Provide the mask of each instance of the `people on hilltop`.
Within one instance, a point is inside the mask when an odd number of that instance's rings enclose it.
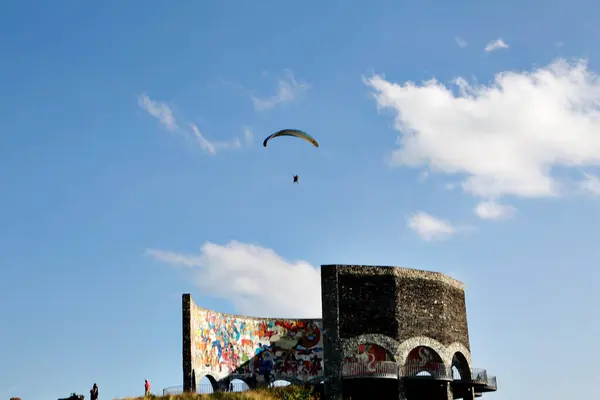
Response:
[[[145,383],[145,396],[149,396],[150,394],[151,385],[149,381],[146,378]]]
[[[95,382],[91,390],[90,391],[90,399],[93,400],[98,400],[98,387],[96,383]]]

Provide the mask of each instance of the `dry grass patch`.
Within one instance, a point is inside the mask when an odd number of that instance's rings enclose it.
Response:
[[[298,386],[289,385],[291,386],[272,388],[252,390],[244,392],[236,392],[232,393],[222,392],[218,392],[211,394],[194,394],[188,393],[176,395],[159,396],[135,397],[126,398],[120,400],[199,400],[210,399],[233,400],[319,400],[319,396],[309,389]]]

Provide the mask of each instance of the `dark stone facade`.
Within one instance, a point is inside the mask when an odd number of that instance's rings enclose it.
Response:
[[[324,265],[321,269],[323,316],[323,328],[328,334],[328,339],[325,343],[325,374],[328,378],[325,385],[326,399],[341,399],[343,381],[341,371],[344,357],[353,353],[359,344],[370,343],[383,347],[395,356],[395,360],[400,366],[405,363],[410,351],[418,346],[427,346],[436,352],[443,363],[451,367],[456,352],[463,355],[467,365],[460,366],[462,370],[470,370],[470,352],[464,291],[461,283],[440,273],[393,267],[346,265]],[[403,382],[399,380],[399,398],[405,398],[407,390],[403,387]],[[451,392],[449,384],[439,383],[443,393]]]
[[[469,344],[464,291],[461,283],[440,273],[393,267],[322,265],[322,286],[327,279],[336,279],[338,290],[323,292],[323,312],[327,307],[325,303],[338,303],[339,312],[340,338],[345,339],[365,334],[379,334],[388,336],[400,342],[413,337],[424,336],[434,339],[445,345],[458,342],[469,348]],[[328,269],[335,273],[324,273]],[[334,302],[333,297],[339,298]]]
[[[191,304],[192,300],[190,294],[182,294],[182,344],[183,378],[183,386],[184,392],[194,392],[196,388],[195,379],[195,375],[192,368],[192,358],[191,327]]]

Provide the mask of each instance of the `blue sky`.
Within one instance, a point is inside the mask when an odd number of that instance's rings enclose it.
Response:
[[[442,271],[466,283],[473,364],[498,376],[499,392],[487,396],[499,399],[584,397],[584,384],[600,374],[595,358],[600,327],[597,316],[598,246],[600,142],[598,24],[600,5],[590,1],[530,3],[516,2],[404,2],[377,0],[369,6],[355,1],[305,2],[300,5],[271,1],[115,1],[90,2],[57,0],[51,2],[5,1],[0,16],[0,331],[0,397],[59,398],[75,391],[86,395],[95,381],[104,399],[141,393],[145,377],[151,380],[154,391],[181,383],[181,293],[191,292],[197,304],[225,312],[244,312],[262,315],[319,316],[318,265],[333,263],[394,265]],[[260,141],[276,129],[302,128],[320,140],[319,150],[300,140],[281,138],[264,150]],[[500,38],[505,45],[489,52],[485,47]],[[292,174],[300,174],[300,185],[292,185]]]

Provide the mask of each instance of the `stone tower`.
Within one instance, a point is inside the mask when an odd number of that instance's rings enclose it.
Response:
[[[396,267],[346,265],[322,265],[321,270],[322,300],[322,321],[324,333],[324,354],[325,398],[335,400],[351,396],[353,400],[372,398],[377,392],[377,398],[414,399],[472,399],[482,393],[496,390],[496,378],[487,376],[487,371],[472,369],[464,291],[461,283],[440,273]]]

